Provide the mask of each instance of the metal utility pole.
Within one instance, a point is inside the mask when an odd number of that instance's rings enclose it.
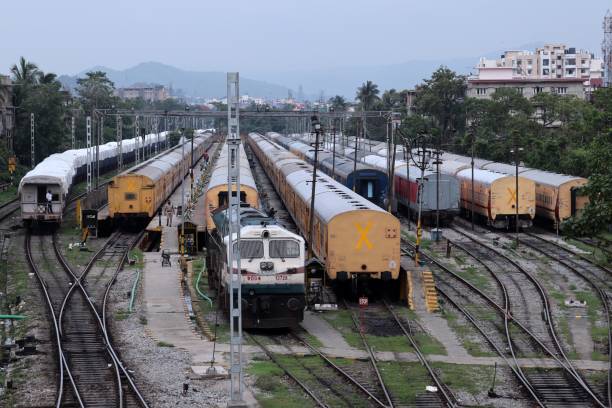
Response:
[[[408,194],[408,203],[407,207],[408,213],[408,229],[411,230],[411,193],[410,168],[410,160],[409,156],[412,153],[408,150],[410,145],[406,142],[404,144],[404,159],[406,163],[406,170]]]
[[[160,142],[159,123],[159,118],[156,116],[154,120],[154,125],[156,136],[156,144],[155,142],[154,153],[156,157],[157,155]]]
[[[475,134],[473,131],[471,141],[472,141],[471,152],[471,230],[474,231],[474,216],[475,218],[474,211],[475,202],[474,179],[474,167],[475,145]]]
[[[421,176],[420,181],[417,186],[418,211],[417,220],[417,234],[415,246],[415,264],[418,266],[420,258],[420,252],[419,252],[422,234],[422,221],[421,223],[422,205],[423,201],[422,196],[422,191],[424,183],[424,174],[427,163],[429,158],[427,157],[429,154],[425,146],[425,142],[423,141],[420,169],[421,171]]]
[[[184,234],[185,230],[185,207],[184,202],[185,192],[184,186],[185,174],[181,179],[181,233],[180,240],[181,256],[183,257],[185,253],[185,240],[184,242],[185,236]],[[186,120],[184,118],[183,123],[182,135],[181,152],[181,157],[184,158],[185,154],[184,152],[186,139],[185,138],[186,131],[185,124]]]
[[[34,113],[30,113],[30,119],[31,141],[30,139],[31,145],[31,167],[34,168],[36,164],[35,153],[35,124]]]
[[[604,35],[604,39],[602,43],[603,58],[605,86],[610,87],[612,86],[612,13],[608,10],[604,18],[603,25]]]
[[[121,116],[117,116],[116,135],[117,141],[117,167],[120,172],[121,170],[123,165],[122,154],[122,120]]]
[[[101,143],[102,135],[104,127],[104,120],[103,122],[104,115],[100,116],[99,124],[99,128],[96,146],[96,191],[99,187],[100,170],[99,149]]]
[[[336,133],[335,122],[334,125],[332,128],[333,145],[332,146],[332,171],[333,177],[335,180],[335,168],[336,148]]]
[[[311,116],[312,128],[315,134],[314,153],[313,174],[311,190],[311,198],[309,216],[308,250],[308,261],[313,257],[313,244],[314,222],[314,216],[316,185],[316,178],[318,159],[319,143],[319,139],[321,131],[321,126],[318,117],[315,115]],[[354,185],[353,188],[354,191]]]
[[[140,116],[136,115],[134,121],[134,125],[135,145],[135,162],[137,165],[140,161],[140,151],[139,147],[140,143],[139,134],[139,117]]]
[[[438,242],[440,237],[439,220],[439,199],[440,193],[439,195],[440,179],[440,149],[439,146],[436,150],[436,162],[435,160],[436,168],[436,228],[435,241]]]
[[[75,134],[75,118],[73,115],[71,118],[71,144],[73,151],[76,147]]]
[[[227,140],[228,150],[228,199],[229,243],[227,253],[227,272],[230,277],[230,400],[227,407],[246,406],[243,397],[244,385],[243,374],[242,355],[241,282],[240,225],[240,144],[239,121],[239,72],[228,72],[227,77],[227,88],[228,130]],[[234,251],[233,238],[235,233],[236,251]]]
[[[87,161],[87,192],[89,193],[92,189],[92,151],[91,147],[92,135],[91,117],[87,115],[86,120],[86,139]]]
[[[519,150],[523,150],[518,147],[518,135],[515,131],[514,140],[514,150],[513,150],[515,162],[515,220],[516,246],[518,249],[519,243],[519,172],[518,168],[519,166]]]

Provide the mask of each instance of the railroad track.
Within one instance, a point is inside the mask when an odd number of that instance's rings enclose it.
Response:
[[[368,310],[364,313],[362,322],[368,327],[376,331],[382,329],[388,334],[396,334],[405,337],[417,356],[420,362],[426,369],[429,377],[436,385],[438,392],[429,392],[416,395],[415,402],[415,407],[454,407],[458,405],[457,400],[450,389],[445,385],[436,372],[431,366],[413,336],[413,329],[409,322],[404,322],[387,301],[383,300],[381,305],[374,304],[368,305]],[[362,369],[356,372],[371,379],[376,378],[379,386],[373,390],[381,394],[380,400],[387,401],[389,407],[400,407],[405,405],[391,394],[387,389],[379,370],[376,358],[356,316],[353,307],[344,301],[345,308],[351,312],[351,316],[356,330],[359,334],[363,344],[368,354],[371,374]],[[390,327],[386,322],[391,322]]]
[[[0,221],[3,221],[15,212],[20,208],[20,202],[18,197],[15,198],[5,203],[0,206]]]
[[[249,158],[249,162],[257,187],[258,191],[266,212],[269,212],[271,208],[274,208],[275,213],[274,218],[285,228],[294,233],[298,233],[298,230],[294,221],[291,215],[287,210],[282,200],[278,195],[272,182],[262,167],[256,155],[251,150],[249,145],[245,144],[246,153]]]
[[[556,262],[579,276],[590,285],[597,294],[602,306],[602,314],[608,328],[607,333],[608,372],[606,389],[608,406],[612,408],[612,333],[610,315],[610,299],[612,295],[612,271],[605,267],[594,263],[584,256],[569,249],[559,244],[532,233],[525,233],[521,239],[521,243],[527,246],[533,250]]]
[[[472,324],[496,353],[505,360],[523,389],[538,406],[580,407],[587,406],[605,406],[582,379],[567,360],[558,356],[558,350],[549,348],[537,334],[531,331],[524,322],[511,312],[511,292],[504,286],[504,281],[499,278],[498,269],[493,269],[477,255],[472,253],[470,256],[490,273],[496,283],[496,287],[481,290],[468,280],[458,275],[443,264],[430,256],[423,254],[433,267],[442,273],[436,273],[439,293]],[[547,370],[540,372],[526,372],[521,367],[518,360],[524,352],[528,352],[530,343],[533,350],[539,349],[555,360],[561,371]],[[406,247],[415,247],[410,242],[404,242],[404,251],[409,252]],[[498,314],[494,319],[487,310],[491,308]],[[464,250],[459,243],[453,242],[454,246]],[[488,254],[488,258],[496,258],[495,254]],[[522,349],[516,345],[522,345]]]
[[[33,249],[33,237],[28,233],[26,237],[26,255],[31,268],[40,282],[52,322],[58,357],[58,388],[55,406],[127,407],[148,406],[130,375],[121,362],[113,347],[106,325],[105,311],[108,294],[131,245],[126,242],[135,242],[134,236],[128,237],[116,233],[93,257],[82,273],[75,272],[64,258],[57,244],[55,235],[40,235],[36,237],[38,246]],[[104,262],[105,266],[101,268],[102,274],[96,266],[98,276],[92,276],[93,283],[86,284],[85,279],[99,260]],[[100,297],[94,298],[90,291]],[[109,272],[108,267],[115,263]]]
[[[294,332],[289,332],[288,336],[302,346],[310,350],[311,356],[283,356],[284,362],[280,362],[278,356],[273,353],[257,335],[250,334],[249,337],[264,350],[266,354],[310,396],[317,405],[324,407],[388,407],[387,403],[379,399],[371,377],[366,376],[359,370],[368,368],[369,362],[352,361],[350,365],[341,364],[328,357],[324,353]],[[277,346],[285,346],[286,341],[282,342],[278,336],[264,336],[268,340],[272,340]]]
[[[605,406],[600,397],[589,386],[567,357],[555,331],[551,308],[546,292],[538,280],[521,266],[497,249],[482,242],[472,235],[461,230],[453,229],[469,241],[451,241],[453,245],[465,252],[490,273],[499,289],[492,296],[498,299],[491,299],[506,320],[519,327],[523,334],[510,330],[511,325],[506,324],[507,343],[511,350],[512,357],[521,376],[529,385],[533,395],[538,395],[538,399],[547,406],[558,404],[574,404],[569,406],[585,406],[590,403],[599,406]],[[520,356],[530,358],[539,351],[546,354],[554,359],[562,370],[560,375],[552,372],[541,374],[526,373],[521,370],[516,359]],[[546,381],[546,376],[550,377],[550,382]],[[498,293],[502,293],[501,299]]]

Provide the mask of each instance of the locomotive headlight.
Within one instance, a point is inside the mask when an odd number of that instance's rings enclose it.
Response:
[[[262,238],[266,239],[269,238],[269,234],[270,235],[268,230],[263,230],[262,235],[261,233]]]
[[[270,271],[274,269],[274,263],[272,262],[260,262],[260,269],[263,271]]]

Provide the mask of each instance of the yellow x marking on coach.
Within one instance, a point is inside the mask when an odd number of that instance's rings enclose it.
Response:
[[[357,230],[360,235],[359,239],[356,245],[356,249],[361,249],[362,245],[365,243],[368,249],[372,249],[372,245],[370,241],[369,240],[367,235],[372,226],[372,222],[368,222],[365,227],[362,227],[360,223],[355,223]]]
[[[510,188],[507,189],[510,194],[510,198],[508,202],[508,204],[511,204],[516,202],[516,190],[514,190]]]

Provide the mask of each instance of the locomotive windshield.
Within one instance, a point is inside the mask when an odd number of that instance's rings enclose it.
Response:
[[[249,259],[249,260],[257,258],[262,258],[264,255],[263,242],[259,240],[252,240],[248,239],[246,240],[242,239],[240,242],[240,255],[242,259]],[[234,243],[234,251],[238,250],[237,249],[237,243]]]
[[[269,250],[270,258],[296,258],[300,256],[300,251],[298,242],[291,240],[271,240],[269,246]]]

